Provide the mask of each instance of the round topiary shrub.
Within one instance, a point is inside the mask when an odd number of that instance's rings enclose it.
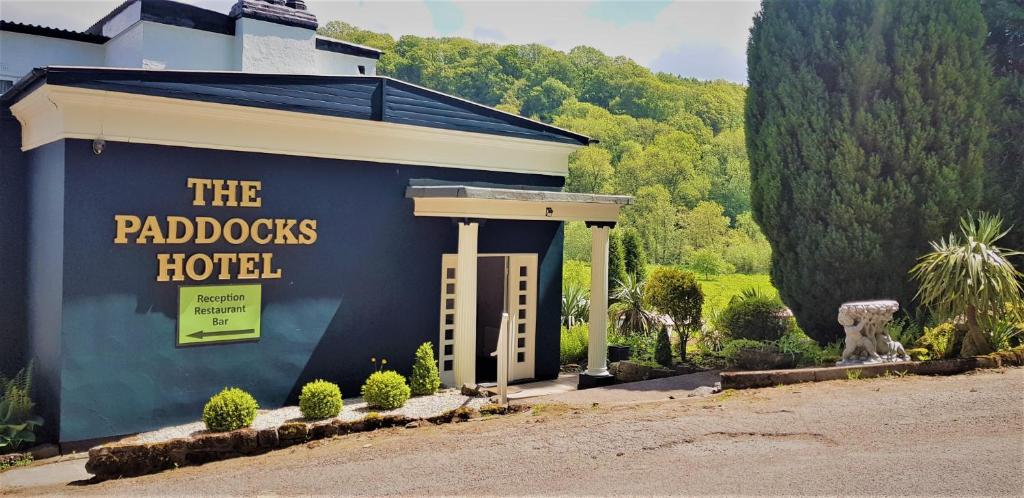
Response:
[[[731,338],[764,341],[774,341],[780,339],[788,329],[788,318],[784,316],[785,307],[779,299],[772,297],[755,295],[731,301],[719,318],[719,324]]]
[[[430,342],[425,342],[416,350],[412,374],[409,383],[412,394],[418,396],[435,394],[441,383],[437,363],[435,359],[432,346]]]
[[[299,406],[303,417],[310,420],[317,420],[337,417],[343,406],[341,391],[336,384],[323,380],[315,380],[304,385],[299,397]]]
[[[255,418],[259,406],[255,399],[246,391],[234,387],[226,388],[219,393],[211,397],[204,407],[203,412],[203,420],[208,430],[216,432],[224,432],[249,427]]]
[[[410,396],[411,391],[406,382],[405,377],[394,371],[379,371],[371,374],[362,387],[361,394],[369,406],[389,410],[402,407]]]

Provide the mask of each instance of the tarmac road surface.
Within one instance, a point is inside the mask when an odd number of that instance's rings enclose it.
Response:
[[[457,424],[352,435],[262,455],[97,484],[8,489],[8,493],[129,495],[380,494],[443,494],[560,495],[573,494],[914,495],[1024,495],[1024,369],[1017,368],[945,377],[915,377],[838,381],[723,393],[718,395],[642,403],[589,406],[543,405],[529,413]]]

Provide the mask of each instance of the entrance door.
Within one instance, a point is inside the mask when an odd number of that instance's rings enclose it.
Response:
[[[495,323],[500,323],[500,309],[508,311],[512,338],[512,352],[509,361],[509,381],[534,378],[535,372],[535,347],[537,272],[538,256],[534,254],[482,254],[478,255],[477,324],[476,344],[458,344],[455,339],[457,254],[444,254],[442,258],[439,344],[438,365],[442,383],[454,387],[454,367],[456,351],[462,351],[466,348],[475,356],[489,355],[493,348],[488,338],[496,339]],[[477,382],[494,379],[483,379],[480,375],[493,377],[492,370],[478,370]],[[499,271],[504,275],[490,275]]]
[[[508,304],[510,327],[513,333],[512,340],[512,353],[509,359],[509,381],[535,378],[535,339],[537,284],[537,266],[538,258],[536,254],[515,254],[509,256],[509,275],[507,287]]]

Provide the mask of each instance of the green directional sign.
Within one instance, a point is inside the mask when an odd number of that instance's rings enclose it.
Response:
[[[261,284],[181,286],[179,290],[179,307],[177,341],[177,346],[186,346],[245,341],[257,341],[260,337]]]

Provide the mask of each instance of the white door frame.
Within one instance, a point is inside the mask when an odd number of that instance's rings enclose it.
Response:
[[[441,265],[441,289],[438,351],[438,367],[443,384],[452,387],[458,387],[466,383],[475,383],[476,319],[476,265],[472,265],[471,275],[459,275],[459,254],[443,254]],[[536,350],[536,327],[539,257],[538,253],[474,253],[474,260],[484,257],[508,257],[508,277],[506,281],[505,297],[513,331],[511,354],[509,360],[509,380],[513,381],[535,377]],[[473,310],[460,309],[461,303]],[[464,326],[463,320],[472,320]]]

